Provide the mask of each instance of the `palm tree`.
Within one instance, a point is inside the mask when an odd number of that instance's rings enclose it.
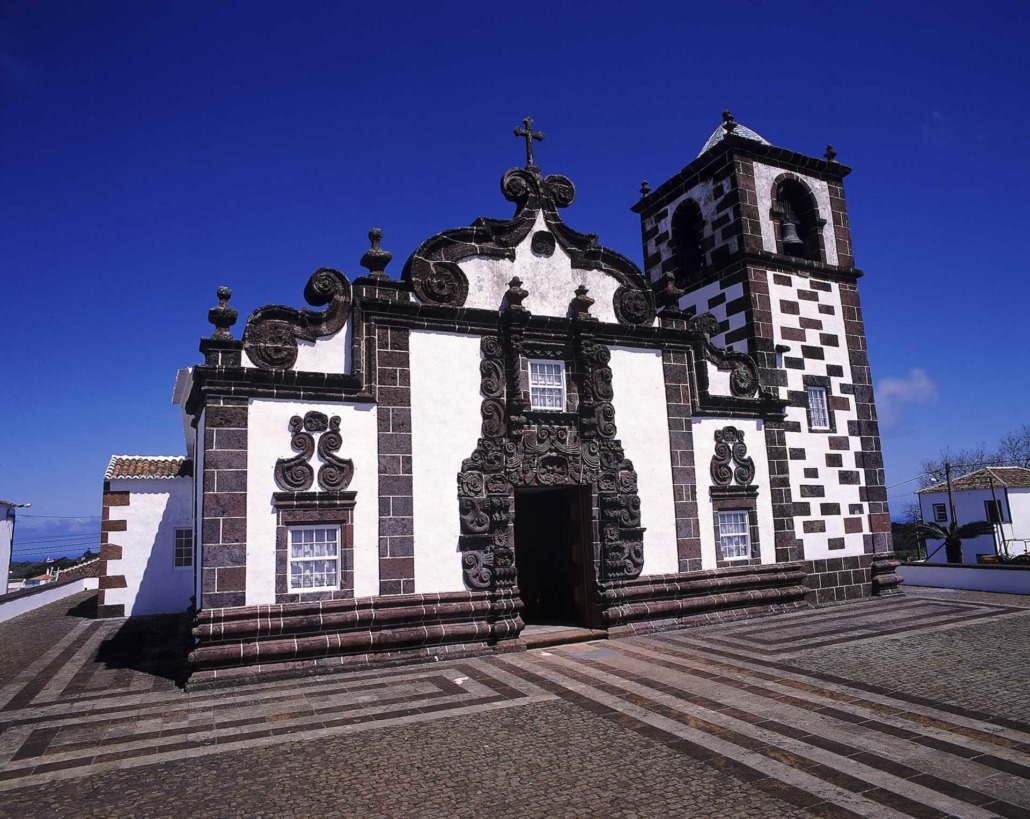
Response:
[[[917,523],[912,525],[912,534],[915,538],[924,539],[943,540],[946,552],[946,558],[948,563],[963,563],[961,544],[962,540],[980,536],[994,534],[994,525],[987,521],[978,521],[957,525],[953,522],[946,526],[936,523]]]

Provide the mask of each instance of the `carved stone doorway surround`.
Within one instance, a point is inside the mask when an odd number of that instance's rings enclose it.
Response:
[[[592,575],[599,590],[639,576],[644,558],[637,476],[616,435],[610,350],[593,337],[594,318],[580,313],[573,316],[568,334],[529,329],[530,312],[513,301],[502,314],[501,333],[483,336],[481,343],[482,436],[470,457],[464,460],[457,478],[460,525],[459,543],[465,587],[474,590],[518,590],[514,545],[514,492],[515,488],[588,486],[592,513],[591,548],[585,550],[593,563]],[[527,357],[561,359],[566,367],[567,401],[564,413],[530,410]]]

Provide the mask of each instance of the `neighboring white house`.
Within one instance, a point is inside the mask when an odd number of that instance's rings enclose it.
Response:
[[[956,516],[959,524],[986,520],[996,524],[994,536],[985,536],[964,540],[962,546],[964,563],[977,563],[982,556],[1006,555],[1014,557],[1028,553],[1030,544],[1030,469],[1015,467],[988,467],[952,480]],[[952,522],[946,485],[940,484],[918,491],[922,520],[947,526]],[[928,553],[930,562],[944,562],[946,558],[943,548],[934,552],[939,542],[928,541]]]
[[[29,504],[18,504],[10,501],[0,500],[0,594],[5,594],[7,590],[12,554],[15,523],[15,509]]]
[[[113,456],[105,474],[100,566],[103,613],[112,616],[151,615],[183,612],[188,608],[194,585],[193,560],[192,463],[183,457]]]

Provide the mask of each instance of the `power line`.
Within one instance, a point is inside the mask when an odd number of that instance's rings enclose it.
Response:
[[[69,519],[73,520],[92,519],[100,519],[101,515],[81,516],[53,516],[29,514],[19,514],[18,517],[21,518],[59,519]]]

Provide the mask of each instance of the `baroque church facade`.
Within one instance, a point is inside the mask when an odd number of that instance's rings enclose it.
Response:
[[[351,665],[518,649],[526,623],[563,623],[624,635],[897,592],[875,407],[843,188],[848,169],[828,153],[818,159],[773,146],[727,114],[695,160],[654,190],[645,185],[633,209],[641,219],[644,268],[566,225],[560,214],[576,196],[569,178],[543,174],[535,162],[532,120],[515,132],[526,141],[527,165],[504,173],[500,192],[516,209],[511,219],[483,218],[424,240],[393,279],[376,229],[355,280],[327,267],[314,272],[303,291],[311,310],[276,304],[253,311],[238,339],[227,287],[208,315],[215,331],[199,345],[205,362],[180,372],[175,391],[186,430],[186,458],[115,457],[105,479],[100,613],[113,616],[193,609],[193,680],[202,682],[265,670],[298,673]],[[148,601],[148,587],[174,600]]]

